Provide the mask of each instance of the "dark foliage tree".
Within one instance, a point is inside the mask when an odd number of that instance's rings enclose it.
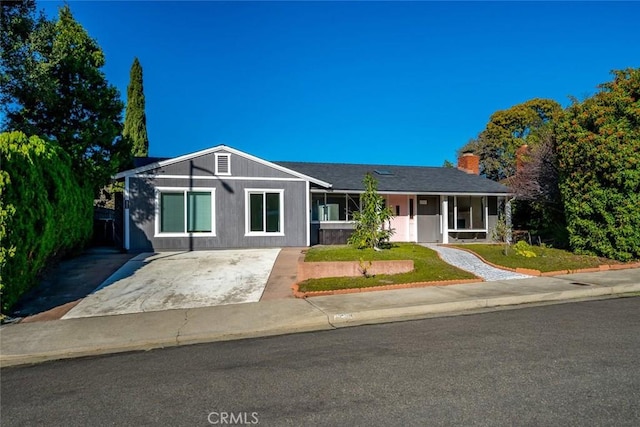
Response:
[[[145,107],[145,99],[143,87],[143,73],[142,66],[136,56],[132,65],[130,72],[130,79],[127,91],[127,101],[123,133],[123,137],[128,140],[132,148],[132,155],[136,157],[144,157],[148,156],[148,147],[149,143],[147,133]]]
[[[5,120],[2,127],[6,130],[17,130],[29,135],[38,135],[59,144],[69,155],[81,182],[90,184],[95,192],[108,181],[130,150],[120,137],[121,131],[121,117],[123,106],[116,88],[108,83],[101,69],[105,62],[103,53],[97,43],[73,17],[68,5],[60,9],[57,21],[49,21],[41,14],[36,16],[34,1],[21,2],[2,2],[2,23],[9,31],[2,31],[1,42],[0,93]]]
[[[559,188],[559,169],[555,136],[551,125],[539,131],[540,141],[534,148],[524,150],[520,149],[516,161],[518,166],[515,174],[505,181],[517,197],[514,206],[513,224],[516,228],[529,230],[532,234],[552,243],[555,247],[566,247],[568,243],[564,207]]]

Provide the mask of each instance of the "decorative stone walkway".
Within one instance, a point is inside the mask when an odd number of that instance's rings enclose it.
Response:
[[[458,249],[440,246],[433,244],[422,245],[438,252],[444,261],[459,268],[470,272],[487,281],[493,281],[530,278],[531,276],[499,269],[491,266],[483,262],[476,256],[468,252]]]

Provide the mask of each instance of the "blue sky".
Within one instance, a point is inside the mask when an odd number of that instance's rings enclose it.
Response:
[[[640,66],[640,2],[265,2],[69,1],[74,16],[105,51],[107,63],[103,71],[125,100],[131,62],[136,55],[143,66],[147,121],[151,156],[171,157],[225,144],[268,160],[317,161],[441,166],[445,159],[455,160],[455,151],[480,132],[494,112],[537,97],[554,99],[566,107],[570,95],[581,99],[594,93],[598,84],[611,79],[610,70]],[[40,1],[37,5],[53,18],[62,1]]]

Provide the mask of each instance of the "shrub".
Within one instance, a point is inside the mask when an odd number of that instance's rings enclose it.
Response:
[[[90,239],[92,231],[92,193],[89,187],[78,183],[72,170],[70,158],[57,144],[44,141],[36,136],[28,137],[20,132],[0,133],[0,159],[2,166],[0,177],[0,289],[2,296],[2,313],[6,312],[24,292],[37,283],[38,275],[52,258],[61,255],[66,251],[83,246]]]
[[[528,243],[523,240],[521,240],[514,245],[513,248],[515,252],[518,256],[522,256],[528,258],[532,258],[537,256],[536,254]]]

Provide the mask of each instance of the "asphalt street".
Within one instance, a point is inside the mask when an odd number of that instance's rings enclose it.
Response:
[[[361,426],[394,425],[591,425],[640,426],[640,370],[637,363],[640,350],[640,297],[544,306],[445,318],[340,329],[330,331],[216,343],[46,363],[1,370],[1,425],[6,426],[29,425],[294,425]]]

